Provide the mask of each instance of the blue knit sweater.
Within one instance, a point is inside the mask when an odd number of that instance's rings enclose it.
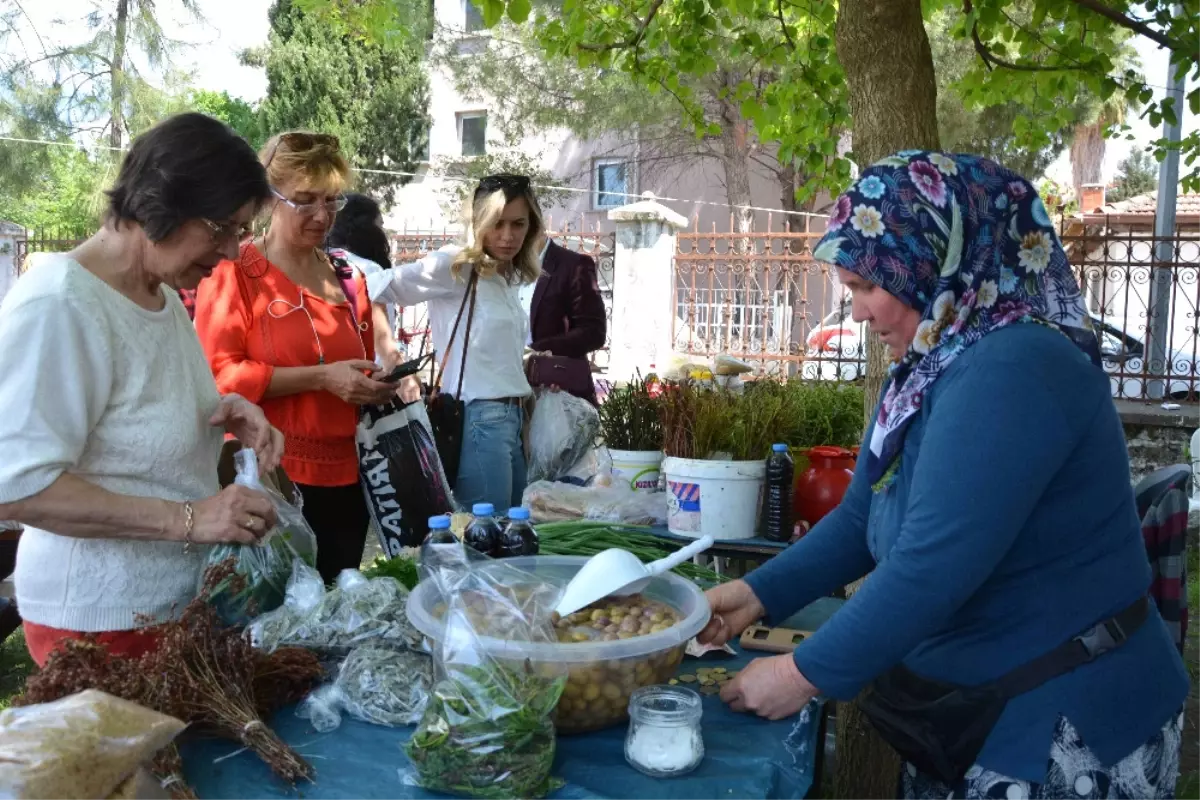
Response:
[[[894,481],[874,493],[860,466],[842,503],[804,538],[746,578],[774,621],[779,621],[815,599],[871,571],[863,586],[819,631],[796,648],[794,656],[800,671],[827,696],[850,700],[875,677],[901,662],[921,676],[973,686],[990,681],[1046,652],[1129,605],[1149,588],[1150,571],[1135,508],[1124,435],[1110,395],[1108,378],[1059,332],[1027,323],[996,331],[962,353],[931,388],[918,418],[909,426]],[[1189,687],[1185,669],[1156,610],[1121,648],[1010,701],[977,760],[981,766],[1018,779],[1044,781],[1056,719],[1064,714],[1104,765],[1111,765],[1139,747],[1181,708]]]

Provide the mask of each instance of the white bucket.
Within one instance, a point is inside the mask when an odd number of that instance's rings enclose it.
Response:
[[[634,491],[653,492],[658,491],[663,457],[662,451],[630,451],[609,449],[612,462],[612,473],[614,484],[627,483]]]
[[[727,461],[684,459],[668,457],[663,460],[662,469],[666,476],[668,495],[668,528],[672,534],[695,538],[709,534],[716,539],[745,539],[757,536],[767,461]]]

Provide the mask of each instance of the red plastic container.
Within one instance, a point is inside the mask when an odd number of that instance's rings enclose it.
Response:
[[[810,465],[796,478],[793,506],[796,520],[803,520],[812,526],[836,507],[841,501],[852,479],[856,453],[846,448],[827,446],[819,446],[810,449],[806,454]]]

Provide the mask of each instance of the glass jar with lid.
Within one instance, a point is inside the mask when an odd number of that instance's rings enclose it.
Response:
[[[629,764],[645,774],[658,779],[688,774],[703,761],[705,750],[701,728],[702,706],[701,697],[697,692],[682,686],[654,685],[637,689],[629,700],[629,726],[625,743],[625,755]]]

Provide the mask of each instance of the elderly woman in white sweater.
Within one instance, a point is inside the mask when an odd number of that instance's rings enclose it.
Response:
[[[30,653],[39,665],[64,640],[91,633],[114,653],[136,655],[156,645],[151,620],[166,621],[195,596],[205,545],[221,542],[253,543],[275,523],[273,505],[265,495],[238,487],[219,490],[216,465],[225,432],[257,450],[264,471],[279,464],[283,441],[257,407],[236,396],[220,398],[201,346],[176,290],[193,288],[223,259],[237,256],[239,237],[270,192],[263,170],[250,146],[224,124],[199,114],[183,114],[166,120],[135,140],[121,167],[102,229],[70,253],[47,256],[8,293],[0,313],[0,517],[25,526],[18,548],[15,587]]]

